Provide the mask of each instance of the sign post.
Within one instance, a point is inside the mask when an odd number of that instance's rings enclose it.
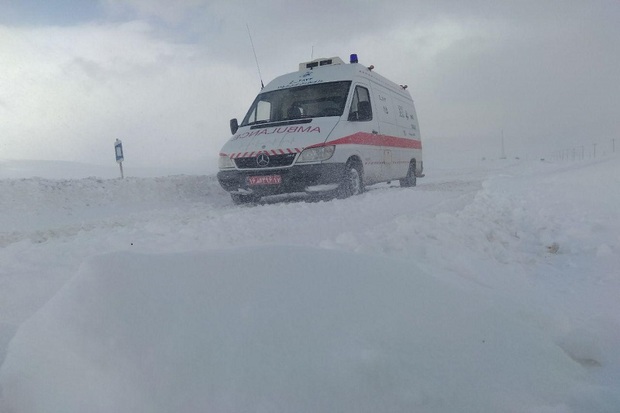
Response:
[[[114,145],[115,149],[116,160],[120,167],[121,179],[123,179],[124,178],[123,169],[122,163],[124,159],[123,153],[122,142],[118,139],[117,138]]]

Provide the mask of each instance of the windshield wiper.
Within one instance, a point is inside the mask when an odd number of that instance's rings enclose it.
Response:
[[[279,121],[267,122],[269,121],[264,121],[256,122],[247,125],[254,125],[249,127],[251,129],[255,129],[269,127],[273,127],[290,125],[299,124],[303,124],[312,122],[313,118],[301,118],[299,119],[295,119]]]
[[[257,125],[266,123],[271,122],[268,120],[260,120],[256,121],[246,124],[246,126]]]

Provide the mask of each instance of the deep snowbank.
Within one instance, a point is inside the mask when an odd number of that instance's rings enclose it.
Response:
[[[0,159],[0,179],[27,179],[40,177],[44,178],[61,180],[70,179],[80,179],[92,177],[103,179],[111,179],[120,177],[120,171],[112,156],[107,165],[100,165],[69,161],[45,160],[16,160]],[[217,170],[217,157],[209,158],[202,160],[179,163],[175,165],[156,163],[145,166],[139,166],[130,161],[124,163],[124,171],[125,177],[157,177],[173,175],[213,175]]]
[[[90,221],[138,213],[182,203],[197,202],[204,203],[207,199],[212,204],[221,206],[230,202],[228,196],[220,189],[215,176],[178,176],[150,178],[104,179],[94,178],[53,180],[40,178],[0,180],[1,206],[5,214],[0,214],[0,246],[15,241],[16,237],[35,231],[58,229],[71,225],[79,225]]]
[[[195,253],[149,255],[124,253],[109,254],[90,259],[75,277],[54,299],[22,326],[12,342],[0,376],[3,395],[3,412],[227,412],[412,412],[447,412],[568,411],[565,403],[578,405],[587,397],[582,386],[583,370],[543,330],[525,323],[511,304],[501,303],[480,292],[465,291],[449,286],[406,262],[316,249],[288,247],[266,247]]]

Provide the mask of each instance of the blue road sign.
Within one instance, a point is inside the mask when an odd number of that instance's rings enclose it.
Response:
[[[123,162],[124,158],[123,153],[122,142],[118,139],[116,139],[115,143],[115,147],[116,161],[119,163]]]

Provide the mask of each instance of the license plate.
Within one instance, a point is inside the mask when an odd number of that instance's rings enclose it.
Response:
[[[272,185],[281,184],[282,180],[281,175],[267,175],[263,176],[249,176],[247,179],[249,185]]]

